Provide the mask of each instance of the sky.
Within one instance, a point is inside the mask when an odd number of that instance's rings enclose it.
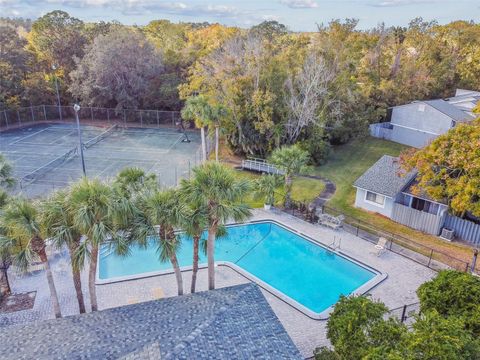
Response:
[[[211,0],[207,1],[189,0],[174,1],[142,0],[0,0],[0,16],[37,18],[52,10],[60,9],[84,21],[106,21],[117,20],[125,24],[143,25],[154,19],[168,19],[175,22],[201,22],[205,21],[243,27],[248,27],[266,20],[276,20],[286,25],[293,31],[315,31],[318,24],[327,24],[331,19],[359,18],[359,28],[364,29],[373,27],[383,22],[388,26],[406,26],[412,18],[422,17],[426,20],[436,20],[442,24],[455,20],[473,20],[480,23],[480,0],[267,0],[263,1],[247,0]]]

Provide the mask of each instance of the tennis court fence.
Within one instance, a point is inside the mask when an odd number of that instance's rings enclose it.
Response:
[[[92,124],[111,125],[115,124],[127,127],[176,127],[181,117],[180,111],[151,110],[129,109],[121,109],[98,107],[82,107],[79,111],[79,118],[82,123],[87,124]],[[75,114],[73,106],[41,105],[24,107],[13,109],[4,109],[0,110],[0,130],[17,128],[37,123],[48,122],[75,122]]]

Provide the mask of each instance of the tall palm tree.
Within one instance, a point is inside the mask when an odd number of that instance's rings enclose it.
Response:
[[[202,154],[202,160],[204,163],[207,159],[207,152],[206,145],[205,128],[208,124],[209,114],[209,105],[205,97],[201,95],[197,95],[199,96],[190,97],[187,99],[184,107],[181,112],[182,117],[187,120],[194,120],[195,126],[201,130]]]
[[[184,222],[185,210],[179,199],[178,193],[175,189],[161,190],[151,190],[143,193],[134,200],[136,213],[133,219],[130,230],[130,236],[138,241],[140,245],[147,246],[150,241],[155,239],[160,262],[170,261],[175,273],[178,289],[178,295],[183,295],[183,280],[178,260],[176,255],[180,247],[180,241],[178,236],[175,232],[175,228]]]
[[[238,221],[243,221],[251,215],[250,208],[242,202],[250,191],[250,182],[247,180],[238,179],[231,169],[217,162],[208,162],[192,170],[195,176],[189,181],[183,180],[181,185],[182,191],[189,202],[196,204],[206,210],[208,228],[207,247],[208,269],[208,281],[210,290],[215,288],[214,253],[216,236],[221,226],[230,220]]]
[[[228,110],[224,107],[221,105],[216,105],[212,107],[211,115],[212,113],[211,120],[211,124],[212,122],[215,129],[215,159],[218,163],[219,159],[219,135],[221,123],[225,118],[228,114]]]
[[[284,172],[285,190],[285,207],[289,207],[291,203],[291,193],[293,176],[297,174],[309,170],[307,165],[310,160],[308,152],[302,149],[297,145],[293,145],[291,146],[284,146],[276,149],[272,152],[270,160],[276,167]]]
[[[71,266],[73,281],[80,313],[85,313],[85,306],[81,283],[80,269],[75,261],[75,255],[81,245],[82,234],[80,233],[75,225],[73,217],[68,205],[68,191],[61,190],[54,193],[48,198],[40,203],[40,221],[43,234],[52,241],[54,246],[61,249],[65,244],[68,249],[71,261]]]
[[[82,269],[88,257],[89,260],[89,282],[88,286],[92,311],[97,311],[98,307],[96,293],[95,284],[99,247],[109,239],[116,239],[117,234],[112,217],[112,199],[114,195],[112,188],[97,179],[91,180],[84,178],[71,186],[68,202],[69,212],[71,212],[73,223],[78,232],[84,235],[84,240],[76,250],[74,258],[74,266]]]
[[[54,311],[56,319],[61,317],[61,312],[57,293],[49,263],[45,249],[46,245],[44,240],[41,235],[37,209],[32,203],[23,198],[12,198],[2,211],[0,220],[3,231],[0,237],[0,248],[7,249],[13,258],[12,261],[19,269],[26,271],[31,263],[39,259],[44,265],[46,275]]]
[[[206,208],[197,203],[186,203],[186,216],[184,216],[181,226],[185,233],[192,238],[193,242],[192,276],[190,292],[195,294],[196,288],[196,283],[199,265],[199,256],[200,240],[205,229],[208,225]],[[183,192],[183,188],[180,189],[182,201],[186,199],[188,195]]]
[[[214,105],[210,104],[206,97],[202,95],[188,98],[182,111],[182,118],[189,120],[194,120],[196,126],[201,129],[202,145],[203,161],[207,161],[207,155],[205,135],[205,126],[214,129],[215,137],[215,156],[217,163],[219,159],[219,136],[221,121],[227,116],[228,112],[226,108],[221,105]]]

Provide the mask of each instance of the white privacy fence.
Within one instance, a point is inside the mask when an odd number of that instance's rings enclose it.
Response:
[[[444,227],[454,230],[456,237],[466,241],[476,246],[480,245],[480,225],[470,221],[451,215],[447,215],[445,220]]]

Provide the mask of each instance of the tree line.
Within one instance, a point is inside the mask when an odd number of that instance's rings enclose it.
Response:
[[[126,26],[116,22],[86,23],[61,11],[53,11],[34,21],[19,19],[0,19],[0,108],[14,108],[19,106],[56,103],[54,81],[59,81],[61,102],[66,105],[78,100],[85,105],[125,108],[148,108],[180,111],[189,98],[200,96],[212,107],[226,109],[217,122],[229,146],[238,153],[264,156],[280,145],[298,143],[310,153],[315,162],[321,163],[328,153],[330,145],[344,143],[355,137],[366,133],[368,124],[385,118],[388,107],[419,99],[451,96],[457,87],[480,89],[480,26],[474,22],[457,21],[443,26],[417,17],[406,27],[387,27],[381,24],[369,30],[359,30],[355,19],[335,20],[311,33],[292,32],[278,22],[268,21],[247,29],[204,23],[172,23],[167,20],[155,20],[144,26]]]

